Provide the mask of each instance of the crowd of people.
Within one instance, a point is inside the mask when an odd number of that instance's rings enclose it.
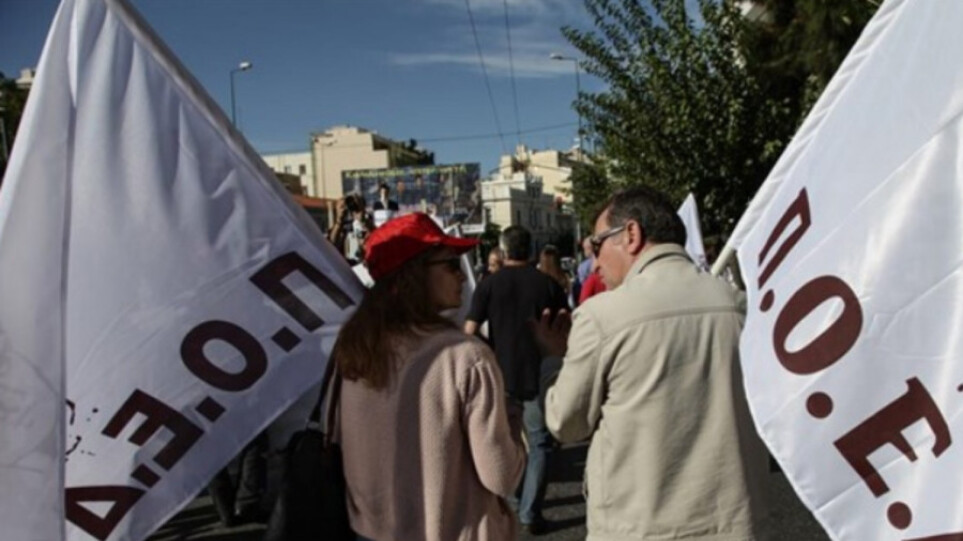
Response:
[[[463,329],[440,314],[461,304],[465,276],[459,258],[478,241],[449,236],[425,213],[406,214],[369,231],[363,242],[363,260],[374,283],[339,335],[331,356],[344,378],[337,435],[343,450],[349,520],[359,539],[512,540],[520,528],[536,535],[544,531],[543,503],[549,458],[559,443],[590,441],[585,477],[588,540],[664,539],[747,540],[765,539],[764,485],[768,473],[766,452],[753,427],[741,385],[738,343],[744,317],[740,292],[696,267],[684,251],[685,229],[666,197],[647,188],[633,188],[613,195],[597,215],[593,234],[582,242],[587,256],[573,284],[559,266],[557,249],[545,247],[534,266],[530,232],[515,225],[502,231],[500,247],[488,254],[488,276],[477,285]],[[571,297],[583,299],[573,313]],[[487,337],[478,334],[487,322]]]

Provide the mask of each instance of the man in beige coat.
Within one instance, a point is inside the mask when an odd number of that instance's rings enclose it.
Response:
[[[644,188],[633,188],[614,195],[596,220],[592,241],[600,272],[609,290],[590,299],[569,318],[544,315],[535,328],[546,361],[543,366],[547,428],[563,443],[591,439],[586,472],[588,541],[688,539],[726,541],[763,539],[765,480],[768,473],[766,451],[755,432],[742,387],[738,346],[743,320],[738,291],[694,266],[684,250],[685,229],[674,210],[660,193]]]

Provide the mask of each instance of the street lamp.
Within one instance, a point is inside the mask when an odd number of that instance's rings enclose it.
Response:
[[[571,61],[574,65],[577,94],[577,100],[581,93],[580,83],[579,62],[576,58],[565,56],[559,53],[554,52],[549,55],[549,59],[561,61]],[[582,120],[581,113],[576,106],[576,110],[578,117],[578,134],[579,156],[579,161],[582,161],[583,157],[583,147]]]
[[[253,64],[248,61],[242,61],[237,68],[230,70],[230,90],[231,92],[230,97],[231,99],[232,125],[236,126],[235,90],[234,81],[235,72],[246,71],[252,68]]]

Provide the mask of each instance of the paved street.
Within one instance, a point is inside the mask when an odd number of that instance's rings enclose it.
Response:
[[[587,446],[577,445],[560,449],[551,465],[550,480],[544,511],[549,526],[546,534],[536,537],[522,536],[521,541],[537,540],[542,541],[574,541],[585,539],[585,509],[581,494],[581,482]],[[264,531],[262,525],[247,525],[229,529],[220,527],[209,497],[204,493],[155,534],[149,541],[260,541]],[[781,473],[771,475],[770,500],[775,535],[771,537],[775,541],[829,541],[827,537],[810,514],[798,500]]]

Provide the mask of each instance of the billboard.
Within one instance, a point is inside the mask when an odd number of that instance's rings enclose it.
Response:
[[[343,194],[358,193],[364,197],[367,208],[371,209],[379,197],[378,188],[383,183],[390,188],[389,198],[397,202],[400,214],[419,211],[424,212],[434,211],[436,216],[446,224],[461,223],[482,223],[479,163],[470,164],[426,165],[392,168],[354,170],[342,172],[342,182]]]

